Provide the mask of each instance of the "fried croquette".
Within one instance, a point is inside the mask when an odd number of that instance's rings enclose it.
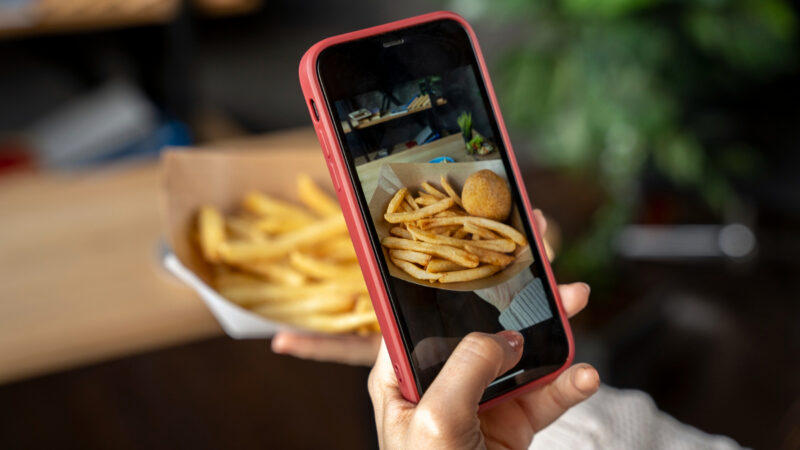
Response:
[[[463,207],[469,214],[499,221],[507,220],[511,210],[511,194],[505,180],[490,170],[485,169],[474,173],[465,180],[462,190],[462,197]]]

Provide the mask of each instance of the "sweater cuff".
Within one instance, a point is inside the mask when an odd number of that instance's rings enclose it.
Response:
[[[537,278],[528,284],[515,296],[507,309],[501,312],[499,318],[499,322],[505,329],[519,331],[537,324],[553,317],[547,298],[542,285],[541,279]]]

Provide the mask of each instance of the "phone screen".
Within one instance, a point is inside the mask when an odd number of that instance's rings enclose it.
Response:
[[[506,329],[518,330],[525,338],[523,356],[518,365],[492,382],[484,393],[483,402],[557,370],[568,358],[568,344],[547,277],[514,179],[503,139],[467,32],[454,20],[440,20],[378,36],[341,44],[326,49],[318,59],[317,71],[337,134],[382,273],[420,393],[424,394],[462,337],[473,331],[493,333]]]

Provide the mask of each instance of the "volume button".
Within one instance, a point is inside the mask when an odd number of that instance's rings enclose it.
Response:
[[[327,136],[324,131],[324,129],[320,129],[318,135],[326,163],[328,167],[329,171],[334,187],[337,192],[341,190],[341,185],[338,176],[335,164],[332,158],[332,152]]]
[[[334,187],[337,192],[341,191],[341,185],[335,165],[335,164],[330,156],[330,154],[326,154],[325,158],[326,160]]]

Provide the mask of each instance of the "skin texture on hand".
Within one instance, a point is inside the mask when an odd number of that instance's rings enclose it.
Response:
[[[528,447],[535,433],[547,426],[572,406],[590,397],[599,388],[599,377],[595,369],[587,364],[576,364],[560,374],[554,381],[479,414],[478,405],[481,395],[490,382],[514,366],[522,355],[522,337],[518,332],[504,331],[496,334],[472,333],[462,340],[419,403],[413,404],[402,397],[387,351],[383,345],[370,376],[369,389],[375,412],[379,443],[383,449],[426,448],[474,448],[523,449]],[[582,282],[559,286],[565,310],[570,317],[584,308],[588,301],[589,287]]]
[[[491,381],[515,365],[521,356],[522,336],[511,330],[494,335],[472,333],[460,342],[437,378],[417,405],[402,398],[388,354],[379,336],[326,336],[281,332],[273,338],[272,347],[275,352],[289,354],[302,358],[360,365],[375,365],[370,375],[369,388],[374,407],[380,448],[474,448],[523,449],[528,447],[535,433],[550,424],[569,408],[591,396],[599,387],[599,377],[595,369],[587,364],[576,364],[560,374],[554,381],[479,414],[478,403],[483,392]],[[587,305],[590,289],[584,282],[557,286],[567,316],[572,317]],[[540,232],[544,234],[547,224],[540,210],[533,211]]]
[[[348,335],[334,335],[328,336],[305,334],[294,332],[280,332],[273,337],[271,345],[273,352],[281,354],[289,354],[299,358],[315,360],[325,362],[334,362],[352,365],[367,366],[373,366],[381,343],[381,336],[377,334],[368,336]]]

